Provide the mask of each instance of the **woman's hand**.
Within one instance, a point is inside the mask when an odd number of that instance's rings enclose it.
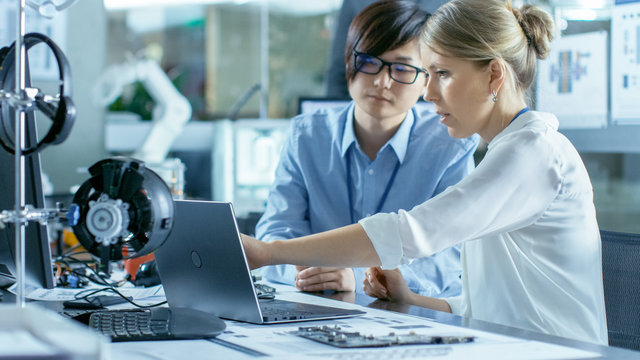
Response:
[[[363,281],[363,290],[370,296],[401,303],[412,303],[413,292],[408,287],[401,273],[398,269],[390,270],[383,270],[379,267],[371,267],[365,271],[365,278]]]
[[[401,273],[398,269],[390,270],[383,270],[378,267],[373,267],[365,270],[365,277],[363,287],[365,292],[370,296],[395,302],[410,304],[445,312],[451,312],[451,308],[446,300],[420,295],[413,292],[409,289]]]
[[[247,235],[241,233],[242,242],[244,250],[250,269],[255,269],[270,264],[271,256],[269,252],[268,244]]]

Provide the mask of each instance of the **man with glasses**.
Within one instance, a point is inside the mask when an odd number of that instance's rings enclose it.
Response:
[[[256,236],[263,241],[293,238],[324,231],[351,224],[374,213],[408,210],[441,192],[464,177],[474,166],[473,159],[477,138],[452,139],[436,114],[413,107],[423,92],[426,83],[425,72],[421,68],[419,41],[421,29],[429,14],[410,1],[383,0],[370,5],[354,18],[348,33],[345,57],[348,88],[353,101],[344,109],[325,109],[309,114],[303,114],[293,119],[288,140],[276,172],[276,179],[268,198],[266,210],[256,228]],[[454,296],[460,293],[460,274],[459,249],[451,248],[399,268],[412,291],[423,295],[434,296]],[[293,284],[302,291],[336,290],[341,291],[361,291],[364,269],[314,267],[306,268],[289,265],[267,267],[263,274],[270,281]]]
[[[351,22],[356,15],[367,6],[378,0],[343,0],[338,14],[330,48],[329,61],[326,72],[326,89],[325,96],[332,98],[348,98],[349,94],[345,77],[344,54],[348,29]],[[415,3],[422,9],[431,13],[449,0],[409,0]]]

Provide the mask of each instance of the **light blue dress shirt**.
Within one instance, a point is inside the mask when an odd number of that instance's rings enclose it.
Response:
[[[342,109],[323,109],[311,114],[303,114],[294,118],[276,172],[275,181],[270,191],[265,212],[256,227],[256,236],[263,241],[294,238],[344,226],[367,216],[374,214],[389,183],[394,167],[401,162],[396,175],[380,212],[394,212],[400,209],[408,210],[443,191],[466,176],[474,167],[473,155],[479,138],[452,139],[436,114],[426,111],[419,115],[415,108],[410,110],[396,133],[379,151],[373,161],[361,150],[353,129],[354,102]],[[443,297],[460,294],[460,253],[458,247],[446,249],[427,258],[418,259],[409,264],[399,267],[411,290],[422,295]],[[269,281],[294,284],[296,271],[293,265],[277,265],[263,268],[263,274]],[[353,209],[349,209],[346,169],[346,161],[351,162],[351,189]],[[361,292],[365,268],[354,268],[356,291]]]

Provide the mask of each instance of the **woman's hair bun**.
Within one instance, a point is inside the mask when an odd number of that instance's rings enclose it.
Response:
[[[520,25],[521,26],[529,44],[531,46],[535,49],[538,59],[545,59],[550,50],[550,44],[554,34],[554,24],[553,20],[549,14],[537,7],[527,4],[518,9],[514,8],[513,12]]]

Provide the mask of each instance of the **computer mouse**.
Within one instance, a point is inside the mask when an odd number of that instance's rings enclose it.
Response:
[[[149,287],[161,284],[161,281],[155,259],[142,264],[141,264],[136,273],[134,284],[137,286]]]

